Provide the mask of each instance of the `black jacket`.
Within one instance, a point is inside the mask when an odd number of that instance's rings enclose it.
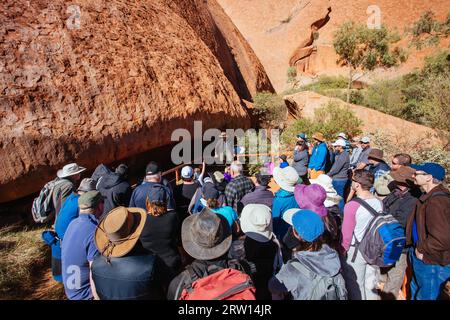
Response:
[[[409,216],[412,212],[414,208],[417,201],[417,198],[412,195],[409,190],[403,193],[397,189],[392,192],[385,198],[383,200],[383,204],[386,212],[390,214],[399,221],[403,228],[406,228],[407,221]]]
[[[102,176],[99,180],[97,185],[97,189],[105,198],[104,209],[103,214],[105,215],[113,209],[119,206],[123,206],[127,207],[130,201],[132,191],[129,183],[125,180],[119,175],[115,173],[110,173]]]
[[[144,227],[139,238],[143,248],[148,251],[158,255],[164,263],[168,274],[172,277],[176,275],[181,267],[181,258],[177,246],[180,233],[180,221],[177,211],[172,210],[160,216],[156,217],[148,214]]]

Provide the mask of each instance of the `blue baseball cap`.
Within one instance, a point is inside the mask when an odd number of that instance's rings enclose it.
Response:
[[[301,238],[308,242],[312,242],[324,233],[324,224],[321,218],[318,214],[313,211],[309,210],[299,210],[292,216],[292,223],[294,228]]]
[[[432,163],[429,162],[418,165],[416,164],[412,164],[409,166],[417,171],[423,171],[433,176],[433,178],[438,179],[436,180],[443,181],[445,178],[445,168],[440,165],[436,163]]]

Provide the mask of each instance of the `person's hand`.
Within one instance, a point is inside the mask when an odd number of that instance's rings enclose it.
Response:
[[[415,253],[416,257],[420,260],[423,260],[423,254],[419,252],[417,248],[415,249]]]

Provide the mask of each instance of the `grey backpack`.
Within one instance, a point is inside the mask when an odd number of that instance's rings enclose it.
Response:
[[[301,263],[298,260],[294,259],[291,263],[293,267],[301,273],[306,277],[312,280],[312,290],[310,295],[309,300],[347,300],[347,291],[345,285],[345,280],[340,272],[333,276],[321,276],[313,272],[308,269]]]
[[[53,202],[53,195],[55,187],[64,181],[58,178],[57,178],[47,183],[46,183],[40,192],[39,196],[34,199],[33,201],[31,210],[33,219],[36,223],[45,223],[52,217],[55,210]]]

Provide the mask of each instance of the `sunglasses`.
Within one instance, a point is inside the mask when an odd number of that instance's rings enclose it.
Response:
[[[413,176],[424,175],[428,175],[428,173],[424,172],[416,172],[412,174]]]

